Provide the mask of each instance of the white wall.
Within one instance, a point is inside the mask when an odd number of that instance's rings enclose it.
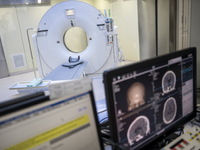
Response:
[[[0,33],[2,38],[2,42],[4,49],[5,54],[7,63],[8,65],[9,73],[13,74],[12,73],[29,69],[33,68],[32,67],[32,63],[30,55],[30,51],[29,49],[26,30],[29,28],[34,28],[36,29],[39,22],[44,13],[48,10],[49,6],[36,6],[28,7],[23,6],[19,6],[17,7],[12,7],[0,8]],[[23,67],[16,68],[13,61],[13,55],[18,55],[16,54],[20,54],[24,55],[24,60],[25,66]]]
[[[114,24],[119,27],[118,28],[117,32],[118,31],[119,36],[120,47],[124,53],[125,59],[130,60],[138,61],[139,59],[139,45],[138,16],[138,9],[137,0],[95,0],[95,7],[98,9],[104,14],[104,9],[108,10],[107,11],[107,17],[109,8],[111,12],[111,16],[114,20]]]
[[[14,8],[1,8],[0,11],[0,34],[2,38],[2,43],[8,66],[9,70],[9,72],[14,71],[14,65],[11,58],[12,58],[12,54],[20,53],[24,53],[23,48],[23,44],[21,38],[20,31],[18,23],[18,19],[16,13],[16,9]]]
[[[127,1],[121,0],[117,0],[112,3],[112,15],[114,19],[115,25],[119,26],[118,27],[119,38],[121,47],[124,53],[125,59],[130,60],[135,60],[135,61],[139,60],[139,40],[138,21],[138,17],[137,0],[125,0]]]
[[[28,43],[26,30],[29,28],[33,28],[37,29],[38,24],[42,17],[49,8],[54,5],[65,0],[52,0],[51,5],[41,6],[20,6],[4,7],[0,7],[0,34],[5,53],[9,71],[10,74],[22,71],[31,69],[33,68]],[[98,9],[104,14],[104,9],[108,10],[109,8],[111,11],[111,15],[114,19],[114,23],[118,26],[118,28],[120,47],[123,51],[126,59],[129,60],[135,60],[135,61],[139,60],[139,45],[138,28],[137,5],[137,0],[130,0],[126,1],[122,0],[81,0],[92,5]],[[13,62],[12,55],[20,54],[24,55],[25,59],[25,66],[23,67],[16,68]],[[30,30],[30,34],[33,34],[34,32]]]

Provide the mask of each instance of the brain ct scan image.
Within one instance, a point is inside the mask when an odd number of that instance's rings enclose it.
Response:
[[[128,141],[130,145],[132,145],[136,142],[140,141],[142,139],[150,132],[150,128],[149,119],[145,116],[140,116],[136,118],[131,124],[128,129],[127,136]]]
[[[175,99],[172,97],[168,99],[167,100],[164,105],[163,114],[163,120],[165,124],[167,124],[171,123],[174,119],[176,115],[177,109],[177,105]]]
[[[128,110],[129,111],[144,104],[145,103],[144,99],[145,93],[145,89],[144,85],[140,82],[136,82],[132,84],[129,88],[127,94]]]
[[[170,92],[175,89],[176,80],[176,76],[174,72],[172,71],[167,71],[164,75],[162,79],[162,88],[164,93],[166,93]]]

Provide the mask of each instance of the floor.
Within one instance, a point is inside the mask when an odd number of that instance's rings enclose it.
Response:
[[[19,96],[19,94],[17,90],[9,90],[9,88],[16,84],[20,82],[27,81],[31,81],[35,78],[34,73],[35,72],[28,72],[30,73],[18,74],[20,75],[10,76],[5,78],[1,78],[0,81],[0,102],[2,102],[10,99]],[[119,64],[121,65],[125,65],[133,62],[131,61],[124,61]],[[36,72],[38,77],[39,77],[39,75],[38,71]]]
[[[8,100],[12,98],[14,98],[19,95],[19,94],[17,90],[9,90],[10,86],[11,87],[19,82],[26,81],[32,81],[35,77],[33,72],[28,72],[30,73],[26,73],[18,75],[11,76],[3,78],[0,79],[0,102],[2,102]]]

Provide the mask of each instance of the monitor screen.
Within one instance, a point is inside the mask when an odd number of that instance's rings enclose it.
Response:
[[[174,129],[188,121],[195,116],[196,112],[196,48],[187,48],[189,49],[181,50],[176,52],[153,58],[104,72],[104,80],[107,103],[110,124],[110,128],[114,142],[118,143],[130,149],[134,149],[141,148],[153,141],[162,135]]]
[[[86,91],[82,92],[76,92],[76,94],[70,94],[70,96],[59,98],[23,109],[14,113],[8,114],[0,118],[0,149],[6,149],[10,150],[19,149],[50,150],[48,149],[60,150],[64,150],[68,149],[79,150],[85,149],[90,150],[99,150],[103,149],[100,138],[99,130],[97,124],[97,119],[93,97],[92,91]]]

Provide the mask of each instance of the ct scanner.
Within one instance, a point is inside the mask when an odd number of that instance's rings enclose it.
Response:
[[[64,73],[61,68],[59,70],[58,68],[63,66],[63,64],[71,65],[74,66],[70,68],[65,67],[64,69],[68,69],[66,73],[71,74],[69,73],[75,74],[79,71],[77,78],[83,75],[83,74],[88,75],[94,74],[101,73],[105,70],[116,66],[122,59],[122,53],[119,48],[118,43],[118,39],[116,29],[113,25],[113,20],[101,14],[99,10],[88,4],[83,2],[77,1],[65,1],[51,7],[44,15],[41,20],[38,27],[37,33],[33,37],[36,51],[38,66],[39,71],[40,75],[48,79],[49,74],[54,71],[54,77]],[[65,33],[75,27],[79,27],[83,29],[86,33],[87,41],[88,45],[83,51],[79,52],[74,52],[69,49],[64,40]],[[71,77],[66,77],[66,79],[73,78]]]

